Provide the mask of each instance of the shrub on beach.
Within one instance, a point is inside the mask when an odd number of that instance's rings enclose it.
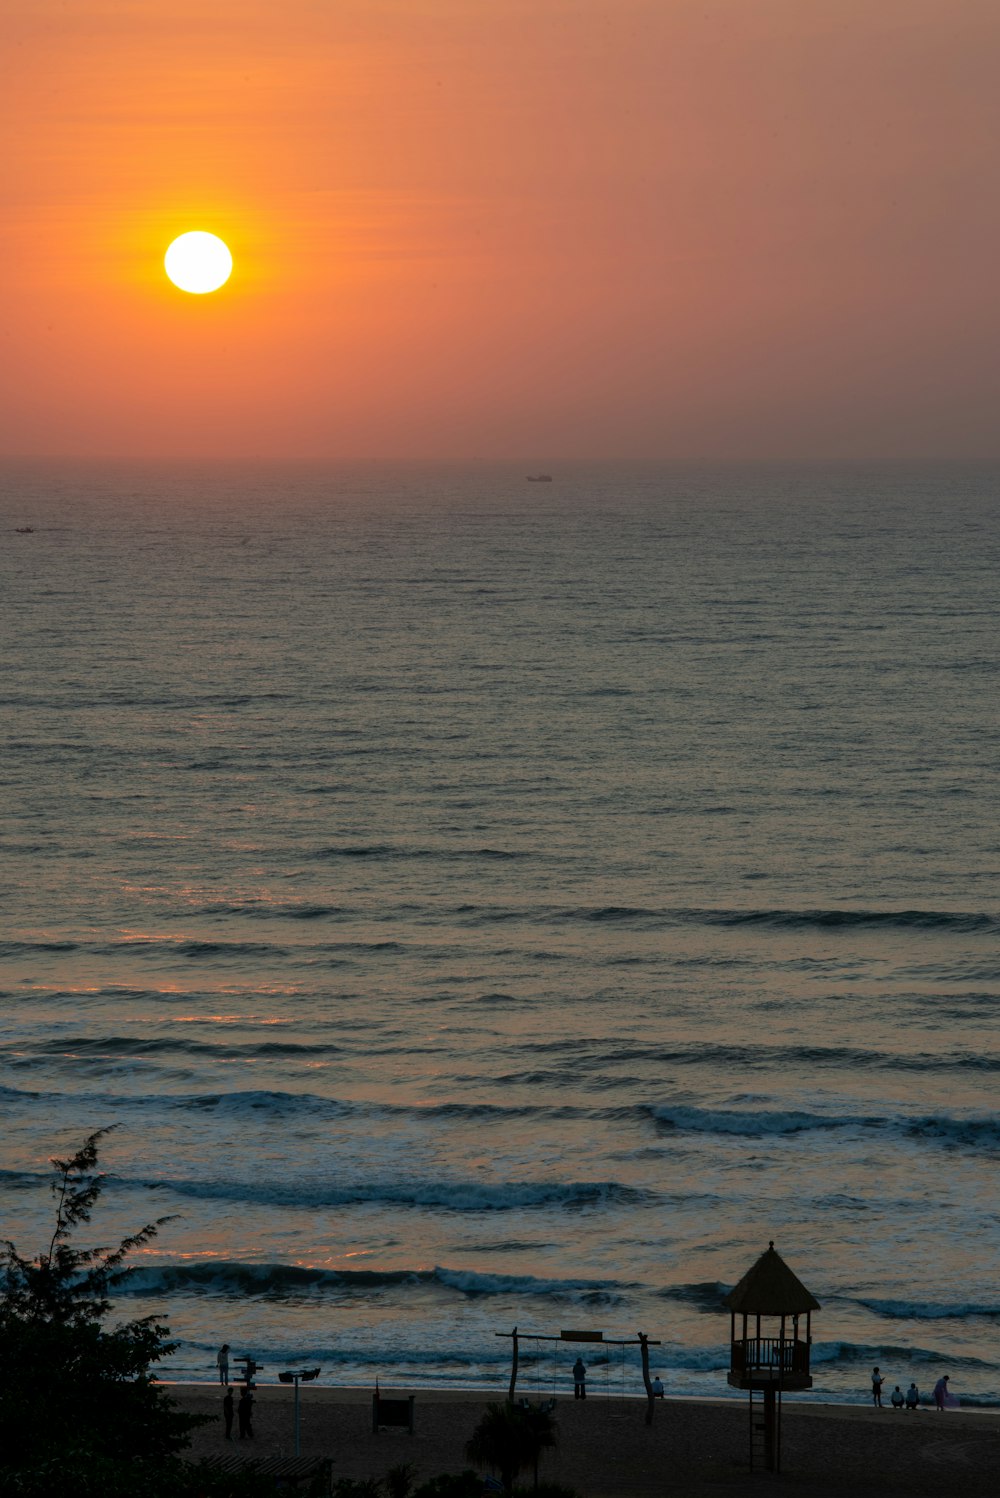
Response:
[[[508,1402],[488,1404],[466,1447],[466,1457],[478,1466],[498,1470],[505,1493],[512,1494],[515,1480],[522,1469],[529,1466],[533,1468],[535,1489],[538,1485],[538,1463],[542,1451],[557,1444],[557,1425],[549,1409],[520,1406]]]
[[[332,1490],[333,1498],[383,1498],[383,1483],[378,1479],[372,1477],[365,1479],[342,1478],[335,1483]]]
[[[414,1491],[411,1498],[482,1498],[483,1481],[477,1472],[468,1469],[459,1474],[444,1473],[431,1478]]]
[[[416,1474],[416,1468],[411,1463],[402,1463],[394,1466],[387,1472],[385,1482],[388,1498],[408,1498],[412,1491]]]
[[[556,1483],[540,1483],[534,1488],[514,1487],[513,1498],[581,1498],[575,1489]]]

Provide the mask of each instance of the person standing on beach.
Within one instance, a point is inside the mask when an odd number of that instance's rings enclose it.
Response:
[[[252,1415],[253,1397],[249,1388],[245,1386],[241,1391],[239,1403],[237,1407],[240,1439],[253,1439],[254,1435],[252,1423]]]
[[[226,1388],[229,1384],[229,1358],[230,1344],[223,1344],[217,1355],[217,1363],[220,1384]]]
[[[936,1382],[933,1391],[933,1396],[936,1408],[941,1412],[945,1409],[948,1398],[949,1391],[948,1386],[949,1380],[949,1376],[945,1375]]]
[[[232,1441],[232,1430],[234,1415],[234,1403],[232,1389],[227,1387],[226,1393],[223,1400],[223,1413],[225,1424],[225,1440]]]
[[[913,1409],[917,1409],[919,1404],[919,1391],[915,1383],[912,1380],[905,1397],[905,1405],[907,1410]]]
[[[882,1408],[881,1392],[884,1379],[880,1372],[878,1365],[873,1369],[872,1376],[872,1395],[874,1407]]]
[[[574,1395],[575,1399],[582,1399],[586,1398],[586,1387],[585,1383],[586,1373],[586,1366],[581,1357],[578,1357],[573,1367]]]

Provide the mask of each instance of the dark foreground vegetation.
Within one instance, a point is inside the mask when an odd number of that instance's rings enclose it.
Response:
[[[383,1482],[377,1479],[342,1479],[333,1484],[332,1498],[484,1498],[485,1489],[482,1476],[471,1468],[459,1473],[443,1473],[415,1486],[413,1469],[408,1464],[390,1469]],[[515,1486],[508,1490],[509,1498],[580,1498],[574,1489],[552,1483],[541,1483],[529,1488]]]
[[[8,1498],[176,1498],[254,1498],[274,1490],[250,1475],[224,1479],[180,1459],[192,1431],[204,1418],[183,1413],[156,1382],[153,1367],[172,1350],[168,1328],[149,1317],[111,1325],[109,1292],[127,1276],[129,1255],[155,1237],[166,1218],[150,1223],[112,1249],[75,1247],[73,1234],[90,1220],[105,1181],[97,1162],[102,1130],[91,1135],[70,1159],[53,1159],[54,1230],[46,1247],[32,1259],[22,1256],[13,1242],[3,1242],[0,1258],[0,1496]]]

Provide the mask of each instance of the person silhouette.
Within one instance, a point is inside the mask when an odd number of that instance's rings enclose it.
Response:
[[[225,1424],[225,1439],[232,1442],[232,1430],[234,1415],[234,1403],[232,1389],[227,1387],[226,1393],[223,1400],[223,1412]]]
[[[573,1367],[574,1395],[575,1399],[582,1399],[586,1398],[586,1366],[583,1361],[582,1357],[578,1357]]]
[[[874,1407],[881,1408],[882,1406],[881,1394],[884,1378],[880,1373],[879,1367],[877,1366],[873,1369],[872,1376],[872,1395]]]
[[[891,1398],[891,1404],[894,1409],[901,1409],[904,1405],[904,1396],[898,1384],[894,1389]]]
[[[223,1344],[218,1353],[216,1361],[219,1373],[219,1381],[222,1386],[228,1387],[229,1381],[229,1358],[230,1344]]]
[[[240,1439],[253,1439],[254,1435],[252,1423],[252,1417],[253,1397],[249,1388],[245,1386],[241,1391],[239,1403],[237,1408]]]
[[[919,1404],[919,1391],[915,1383],[911,1381],[911,1383],[905,1395],[905,1406],[907,1410],[917,1409]]]

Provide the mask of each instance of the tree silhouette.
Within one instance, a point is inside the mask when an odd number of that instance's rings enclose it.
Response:
[[[29,1322],[81,1327],[99,1323],[109,1311],[108,1290],[128,1274],[127,1257],[155,1237],[160,1227],[172,1219],[163,1216],[122,1240],[116,1248],[79,1249],[69,1245],[73,1229],[89,1221],[107,1178],[98,1168],[98,1142],[112,1130],[107,1128],[92,1133],[70,1160],[50,1159],[56,1176],[50,1187],[56,1205],[54,1229],[47,1250],[31,1260],[21,1257],[12,1241],[6,1239],[0,1262],[4,1268],[0,1310]]]
[[[477,1466],[496,1468],[505,1490],[509,1495],[520,1470],[529,1465],[533,1466],[535,1488],[538,1484],[538,1463],[542,1450],[556,1446],[557,1428],[550,1411],[542,1407],[518,1406],[508,1402],[489,1404],[466,1447],[467,1458]]]
[[[169,1498],[220,1491],[210,1475],[179,1460],[191,1431],[206,1418],[183,1414],[157,1385],[151,1367],[172,1350],[168,1329],[150,1316],[107,1328],[104,1324],[112,1308],[107,1293],[128,1275],[128,1255],[154,1238],[167,1217],[150,1223],[112,1248],[74,1248],[73,1231],[89,1221],[106,1179],[98,1168],[99,1145],[109,1129],[92,1133],[70,1159],[52,1158],[55,1223],[46,1249],[32,1260],[21,1255],[8,1239],[0,1250],[0,1492],[28,1498],[134,1498]]]

